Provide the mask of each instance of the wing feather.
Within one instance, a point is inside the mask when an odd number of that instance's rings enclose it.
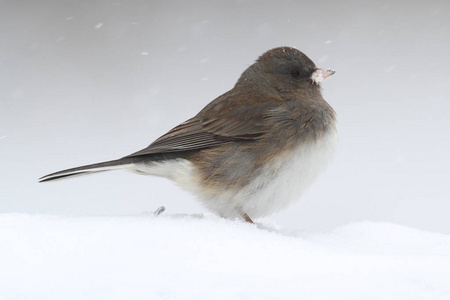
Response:
[[[259,138],[267,132],[266,116],[268,111],[279,105],[272,103],[263,103],[255,105],[246,105],[244,101],[240,101],[239,97],[232,97],[232,99],[223,98],[225,94],[208,105],[196,116],[177,126],[156,140],[146,148],[125,157],[132,157],[159,153],[178,152],[196,150],[213,147],[236,140],[245,141],[251,141]],[[221,109],[228,101],[232,101],[227,110]]]

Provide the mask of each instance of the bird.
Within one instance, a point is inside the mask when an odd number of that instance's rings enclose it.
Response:
[[[158,176],[171,180],[183,189],[193,193],[203,206],[221,217],[253,223],[255,219],[265,217],[284,209],[300,198],[303,193],[325,169],[333,157],[338,143],[335,110],[322,98],[321,87],[322,82],[336,72],[331,69],[318,68],[311,59],[298,49],[290,47],[276,47],[265,52],[241,74],[234,87],[205,106],[198,114],[170,130],[143,149],[119,159],[64,170],[41,177],[39,181],[44,182],[113,170],[125,170],[144,175]]]

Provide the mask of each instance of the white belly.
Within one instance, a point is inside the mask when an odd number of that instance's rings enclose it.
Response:
[[[176,182],[180,187],[193,193],[197,196],[204,206],[224,217],[233,218],[238,216],[238,211],[246,212],[251,218],[266,216],[285,208],[300,198],[301,195],[323,171],[332,158],[336,148],[338,139],[336,131],[333,129],[313,143],[299,147],[289,155],[282,156],[283,158],[275,159],[263,169],[262,173],[252,180],[250,184],[239,190],[209,191],[203,188],[195,175],[195,169],[192,163],[184,159],[180,159],[138,167],[136,171],[168,178]]]
[[[338,141],[337,134],[334,129],[321,139],[311,144],[300,147],[289,156],[283,159],[276,160],[265,168],[262,174],[257,177],[252,183],[241,191],[236,195],[237,201],[241,201],[242,210],[248,214],[251,218],[256,218],[269,215],[287,207],[295,201],[297,201],[305,190],[310,187],[317,178],[324,170],[333,157]]]

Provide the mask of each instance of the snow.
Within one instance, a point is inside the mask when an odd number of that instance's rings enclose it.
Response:
[[[361,222],[347,225],[328,232],[310,232],[280,228],[275,224],[265,221],[257,226],[212,216],[192,215],[172,215],[164,213],[157,217],[152,214],[133,216],[101,217],[77,217],[23,214],[0,214],[0,299],[269,299],[450,299],[450,236],[418,230],[389,223]]]

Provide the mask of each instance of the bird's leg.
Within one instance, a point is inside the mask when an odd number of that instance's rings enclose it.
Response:
[[[249,223],[254,224],[254,223],[250,217],[240,208],[238,208],[236,209],[238,213],[245,221]]]
[[[242,216],[246,222],[253,224],[254,224],[254,223],[250,217],[245,213],[243,213]]]

